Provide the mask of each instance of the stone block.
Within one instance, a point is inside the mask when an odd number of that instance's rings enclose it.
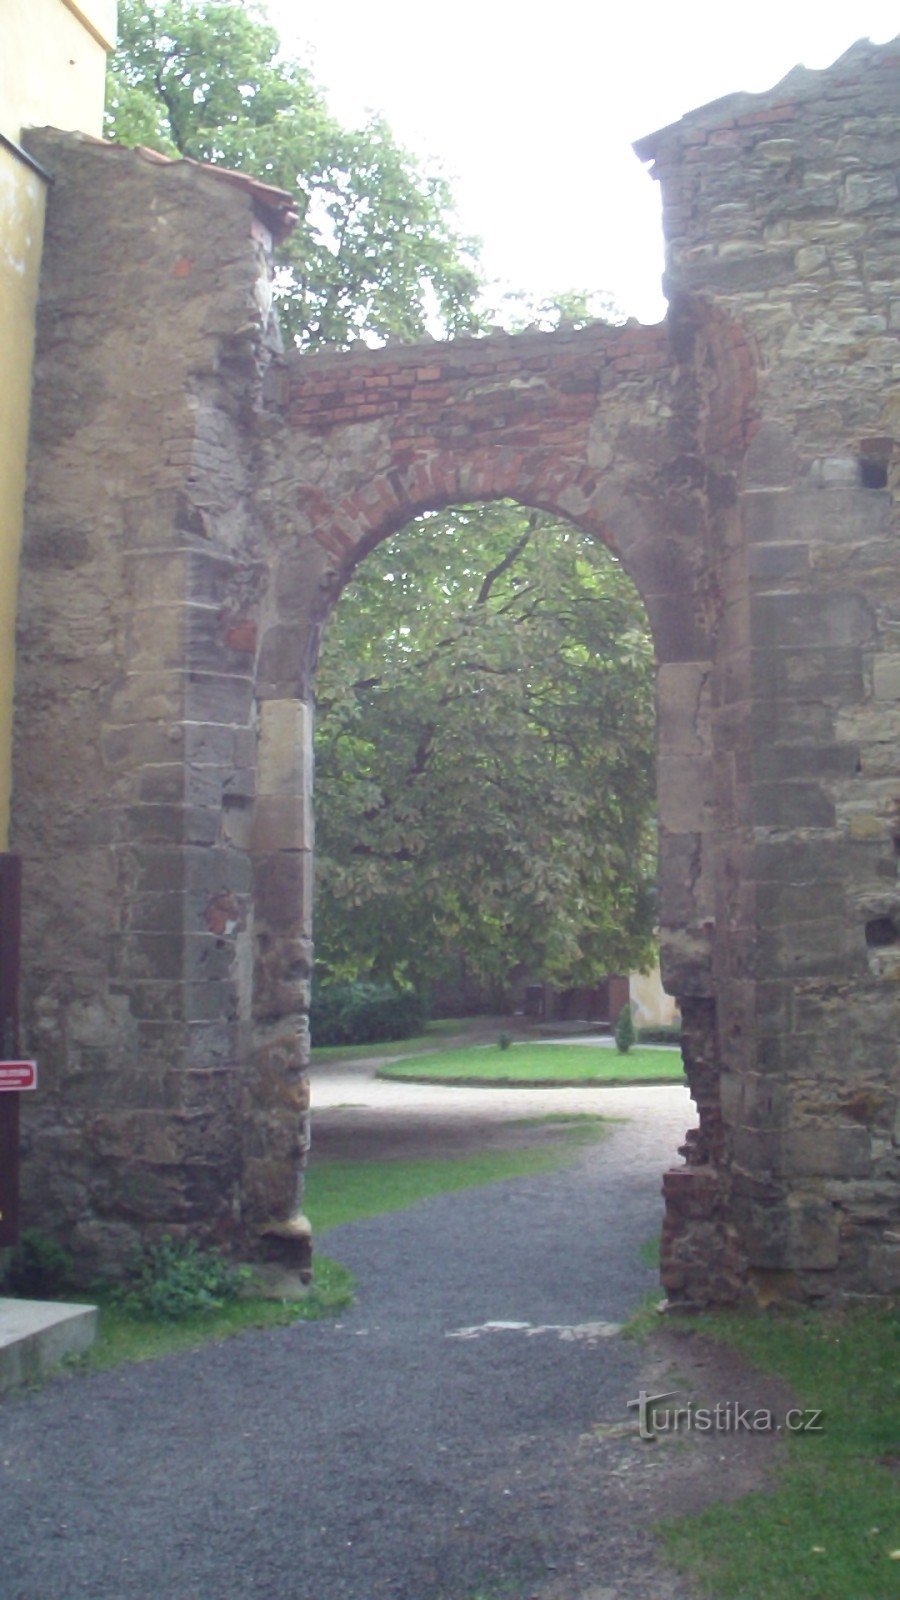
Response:
[[[870,1175],[872,1167],[872,1142],[868,1129],[854,1124],[843,1124],[833,1121],[806,1124],[801,1122],[783,1132],[780,1147],[780,1171],[786,1177],[841,1177],[864,1178]]]
[[[312,634],[308,623],[303,621],[271,625],[262,636],[257,674],[258,693],[261,700],[301,701],[307,698],[312,667]]]
[[[835,821],[835,806],[833,800],[821,785],[813,782],[789,781],[774,783],[754,783],[751,790],[753,815],[757,825],[781,828],[833,828]]]
[[[808,581],[811,565],[810,544],[794,542],[762,544],[749,548],[748,555],[750,576],[761,592],[768,586],[779,588],[789,579]]]
[[[660,785],[659,798],[659,821],[669,834],[680,835],[702,832],[710,823],[713,803],[711,761],[700,753],[693,755],[667,751],[662,766],[663,780]]]
[[[117,812],[115,830],[118,841],[129,844],[145,842],[176,845],[181,842],[191,845],[213,845],[218,838],[219,826],[218,812],[208,807],[187,805],[144,804],[124,807]]]
[[[792,419],[765,418],[761,423],[745,454],[744,461],[744,483],[747,488],[788,488],[799,479],[801,469],[792,432]]]
[[[766,782],[811,778],[851,777],[859,771],[859,746],[854,742],[839,743],[832,741],[822,741],[814,743],[781,743],[761,744],[753,753],[752,769],[755,779]]]
[[[770,978],[813,975],[837,975],[857,972],[863,974],[867,969],[864,941],[861,932],[847,926],[843,920],[834,918],[759,928],[753,941],[754,967],[758,975]]]
[[[873,1289],[877,1294],[894,1295],[900,1292],[900,1240],[875,1245],[870,1253],[870,1274]]]
[[[137,775],[137,791],[139,799],[148,804],[181,805],[185,798],[186,773],[182,761],[171,761],[165,764],[142,767]]]
[[[123,908],[123,930],[156,934],[176,935],[184,931],[187,913],[185,895],[177,891],[160,893],[146,892],[135,894],[128,900]]]
[[[303,700],[272,700],[262,702],[259,711],[258,790],[261,796],[296,796],[308,793],[311,785],[312,749],[312,707]]]
[[[183,1013],[185,1020],[191,1023],[199,1023],[223,1021],[238,1021],[240,1009],[239,997],[236,985],[227,981],[189,981],[182,985],[183,1003]]]
[[[315,540],[297,541],[282,553],[277,565],[275,577],[275,594],[279,611],[284,621],[290,623],[303,616],[308,616],[321,608],[328,569],[328,554]]]
[[[773,881],[756,884],[754,899],[760,926],[774,926],[827,919],[833,921],[843,920],[845,912],[845,892],[843,884],[835,879],[819,884],[795,884]]]
[[[833,1205],[813,1195],[791,1194],[787,1201],[787,1216],[786,1243],[784,1264],[789,1270],[827,1270],[835,1268],[838,1263],[840,1234],[838,1217]]]
[[[285,851],[254,858],[254,903],[258,922],[263,929],[301,939],[309,938],[311,933],[313,866],[310,853]]]
[[[186,677],[184,692],[185,715],[189,720],[202,723],[216,722],[240,726],[246,725],[252,713],[254,694],[254,681],[250,676],[234,673],[192,670]]]
[[[157,490],[146,495],[129,495],[122,503],[121,541],[127,550],[140,551],[176,548],[205,539],[207,531],[203,515],[182,490],[174,488]]]
[[[182,722],[187,714],[185,673],[174,669],[164,670],[128,671],[110,697],[109,704],[109,719],[120,724],[161,722],[171,724]]]
[[[875,635],[874,612],[861,596],[853,594],[791,594],[760,594],[753,599],[751,615],[751,633],[753,646],[758,649],[843,648],[871,642]]]
[[[312,847],[312,810],[310,800],[302,795],[268,794],[259,796],[254,807],[251,839],[254,852],[268,853],[280,850],[296,850],[309,851]]]
[[[852,547],[891,536],[890,507],[882,497],[860,487],[858,465],[854,469],[855,485],[839,484],[817,488],[810,486],[790,490],[770,489],[745,492],[741,501],[744,525],[749,543],[807,544],[813,547],[825,544],[840,544]]]
[[[101,734],[101,746],[104,764],[107,769],[138,769],[150,764],[165,764],[180,761],[184,742],[184,731],[178,723],[168,727],[157,721],[139,721],[123,725],[104,725]]]
[[[892,703],[900,701],[900,655],[885,655],[876,656],[873,666],[873,690],[876,699]]]
[[[312,946],[308,940],[273,938],[269,935],[259,939],[254,968],[253,1003],[254,1016],[258,1021],[271,1022],[309,1011],[312,970]]]
[[[667,751],[695,754],[707,751],[710,745],[711,689],[711,664],[698,662],[661,663],[657,675],[657,708],[659,740]]]
[[[840,1236],[838,1215],[833,1205],[815,1194],[802,1192],[783,1198],[774,1191],[765,1201],[745,1201],[740,1207],[742,1225],[741,1230],[751,1265],[764,1270],[830,1270],[838,1265]]]

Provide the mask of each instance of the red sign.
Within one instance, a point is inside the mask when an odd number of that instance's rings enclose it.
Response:
[[[37,1085],[37,1063],[33,1061],[0,1061],[0,1092],[34,1090]]]

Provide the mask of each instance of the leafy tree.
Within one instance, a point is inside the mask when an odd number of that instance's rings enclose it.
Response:
[[[421,983],[448,973],[464,950],[469,974],[501,990],[517,965],[535,978],[570,985],[643,964],[650,954],[654,868],[652,654],[642,607],[631,582],[605,550],[564,522],[504,502],[424,516],[367,556],[342,598],[327,632],[318,674],[317,794],[318,854],[317,950],[331,976],[404,976]]]
[[[259,7],[234,0],[119,0],[119,46],[109,65],[106,136],[128,145],[144,144],[173,156],[182,155],[243,171],[298,194],[302,220],[280,251],[279,286],[282,320],[289,336],[302,346],[345,345],[362,336],[417,338],[424,333],[428,312],[436,313],[447,334],[475,327],[474,301],[479,285],[474,246],[456,232],[449,189],[441,176],[424,172],[379,118],[356,130],[344,130],[331,116],[308,68],[280,55],[278,37]]]
[[[331,974],[429,977],[463,948],[473,974],[502,985],[514,960],[545,978],[576,982],[637,963],[646,954],[649,924],[651,755],[650,655],[638,600],[616,564],[570,528],[506,505],[425,517],[368,559],[340,607],[322,663],[319,756],[320,872],[319,945]],[[109,67],[108,136],[244,171],[298,194],[301,222],[280,252],[281,321],[301,347],[345,346],[357,339],[420,338],[430,315],[450,334],[476,328],[477,265],[473,248],[455,229],[447,185],[398,147],[382,120],[348,131],[333,120],[308,69],[280,54],[277,35],[258,6],[230,0],[120,0],[120,45]],[[513,295],[499,314],[506,326],[553,326],[591,321],[596,300],[574,292],[551,304]]]

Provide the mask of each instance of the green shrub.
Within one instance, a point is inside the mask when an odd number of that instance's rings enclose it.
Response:
[[[635,1043],[635,1030],[630,1003],[626,1003],[620,1012],[616,1023],[614,1037],[617,1050],[623,1054],[627,1053]]]
[[[513,1043],[513,1037],[507,1030],[502,1030],[498,1037],[498,1046],[501,1051],[506,1051],[510,1049]]]
[[[56,1241],[33,1229],[24,1230],[12,1253],[6,1277],[6,1287],[13,1296],[34,1299],[51,1299],[59,1297],[71,1283],[73,1266],[71,1257]]]
[[[194,1240],[179,1241],[165,1235],[158,1243],[145,1245],[136,1255],[123,1282],[113,1292],[113,1300],[122,1310],[131,1315],[165,1321],[171,1321],[217,1311],[239,1298],[243,1285],[250,1275],[248,1269],[233,1267],[218,1251],[201,1249]]]
[[[353,982],[315,985],[309,1022],[313,1044],[318,1046],[383,1042],[410,1037],[423,1030],[428,1015],[424,998],[412,990],[403,990],[386,983],[357,981]]]

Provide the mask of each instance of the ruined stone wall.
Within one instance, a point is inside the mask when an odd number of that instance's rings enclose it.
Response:
[[[885,1291],[900,1286],[897,1180],[900,1175],[900,886],[900,533],[896,500],[900,479],[900,256],[897,249],[900,48],[862,43],[824,74],[798,69],[767,95],[737,95],[699,111],[637,146],[662,181],[668,286],[675,316],[682,296],[710,298],[744,329],[759,359],[758,418],[740,477],[740,537],[728,557],[729,571],[749,578],[749,606],[734,607],[732,677],[718,687],[713,717],[719,747],[718,804],[732,807],[737,821],[722,868],[717,928],[725,937],[716,980],[726,1074],[722,1080],[735,1218],[764,1294],[772,1271],[800,1293],[827,1293],[836,1276],[846,1290]]]
[[[256,762],[253,696],[256,606],[264,578],[246,512],[246,475],[253,451],[252,407],[269,317],[267,238],[246,195],[212,182],[191,166],[168,166],[76,136],[39,135],[31,145],[53,176],[42,279],[19,621],[13,846],[25,856],[25,1040],[40,1061],[41,1089],[24,1105],[24,1214],[42,1227],[59,1231],[89,1269],[123,1255],[147,1226],[230,1231],[240,1220],[242,1111],[251,1005],[252,873],[247,833]]]
[[[898,1107],[900,940],[900,548],[896,511],[898,455],[897,49],[859,46],[827,74],[796,73],[767,96],[733,96],[642,142],[664,185],[671,309],[665,326],[487,338],[326,356],[272,356],[265,230],[248,184],[64,136],[40,140],[37,152],[54,173],[41,311],[20,622],[14,841],[26,856],[26,1040],[42,1061],[43,1087],[26,1108],[26,1207],[41,1225],[64,1230],[90,1265],[120,1257],[137,1232],[182,1229],[305,1260],[298,1182],[305,1148],[312,881],[312,701],[318,637],[351,571],[373,546],[424,509],[505,496],[564,515],[619,554],[645,601],[657,648],[662,969],[684,1012],[686,1068],[701,1122],[685,1143],[685,1165],[666,1175],[663,1280],[676,1302],[886,1293],[900,1282]]]

